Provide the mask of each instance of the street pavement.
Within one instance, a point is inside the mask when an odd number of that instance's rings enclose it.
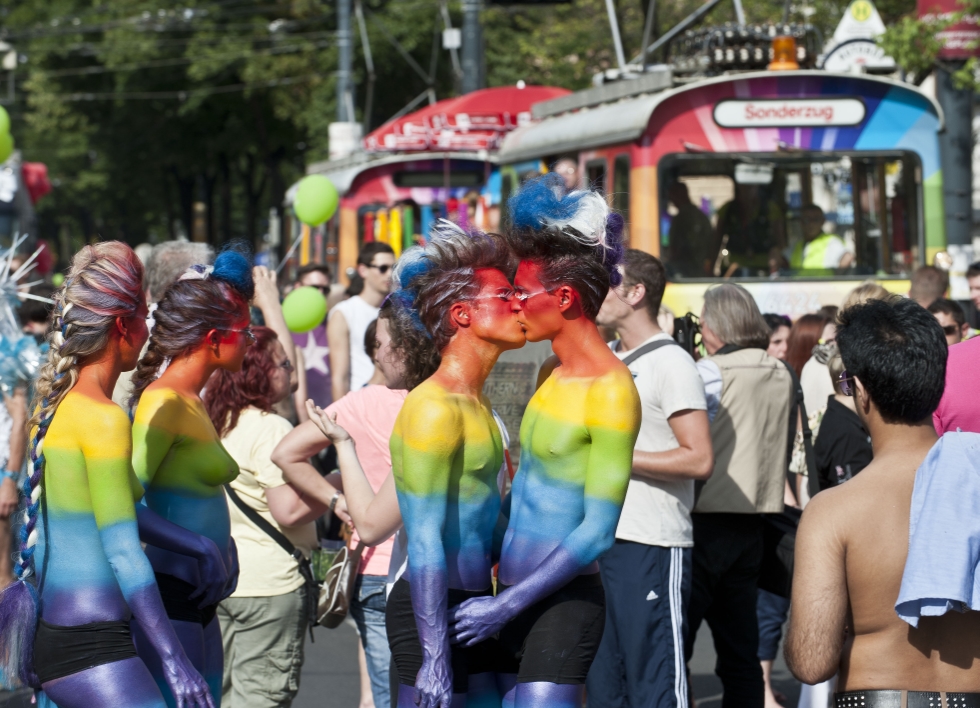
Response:
[[[357,659],[357,634],[350,622],[346,622],[332,631],[318,626],[314,631],[315,643],[306,642],[306,657],[301,677],[301,688],[292,708],[357,708],[359,701],[359,677]],[[699,632],[691,665],[692,672],[691,687],[699,708],[717,708],[721,705],[722,689],[720,681],[714,674],[715,657],[710,634],[705,624]],[[799,693],[799,683],[792,678],[782,659],[782,645],[773,671],[774,687],[787,696],[787,707],[796,708]],[[23,693],[15,694],[0,692],[0,708],[31,708],[30,698]]]
[[[359,683],[356,648],[357,636],[352,626],[346,623],[333,630],[315,629],[316,643],[306,645],[306,657],[302,673],[300,692],[292,708],[357,708],[359,697]],[[698,635],[691,664],[692,674],[692,691],[699,708],[720,708],[722,689],[720,680],[714,675],[715,656],[710,632],[704,624]],[[787,696],[787,707],[795,708],[799,695],[799,684],[790,674],[782,657],[782,644],[780,654],[775,664],[773,674],[775,689]]]

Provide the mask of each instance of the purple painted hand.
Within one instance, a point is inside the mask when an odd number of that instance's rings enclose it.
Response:
[[[181,650],[175,655],[163,661],[164,677],[176,700],[177,708],[215,708],[213,700],[207,683]]]
[[[421,708],[451,708],[453,683],[452,672],[448,655],[432,659],[426,658],[423,662],[422,667],[417,675],[415,685],[415,703]]]
[[[451,643],[472,646],[487,639],[500,632],[511,618],[510,614],[506,609],[504,603],[495,597],[479,597],[470,599],[455,607],[449,609],[448,620]]]
[[[198,564],[201,582],[197,589],[190,596],[190,600],[200,599],[198,606],[202,608],[217,604],[227,596],[226,588],[229,582],[229,573],[220,549],[211,539],[201,536],[200,539],[203,549],[198,558]]]

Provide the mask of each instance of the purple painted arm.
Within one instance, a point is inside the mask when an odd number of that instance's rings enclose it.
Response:
[[[416,678],[416,702],[420,708],[449,708],[452,700],[452,677],[447,619],[448,587],[447,575],[444,568],[438,571],[418,572],[412,573],[410,584],[413,607],[423,653],[423,664]]]
[[[208,685],[187,657],[167,616],[157,587],[155,583],[128,594],[126,598],[136,621],[160,658],[166,682],[176,699],[178,708],[215,708]]]
[[[449,610],[449,620],[453,643],[472,646],[500,632],[506,624],[527,608],[561,588],[577,576],[583,569],[582,561],[567,551],[563,546],[559,546],[525,579],[494,597],[473,598]]]
[[[202,598],[198,606],[203,608],[218,603],[232,592],[227,588],[235,583],[225,565],[220,550],[212,540],[188,530],[163,518],[143,504],[136,504],[136,513],[140,540],[150,545],[197,559],[202,582],[190,599]]]

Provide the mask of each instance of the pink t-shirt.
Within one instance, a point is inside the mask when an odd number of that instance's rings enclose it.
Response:
[[[980,359],[980,335],[951,346],[948,351],[945,389],[938,408],[933,414],[933,422],[938,435],[959,429],[965,432],[980,433],[980,379],[975,375],[977,364]]]
[[[408,393],[406,390],[392,390],[383,385],[369,385],[345,395],[326,409],[328,415],[337,414],[337,422],[349,433],[355,444],[358,458],[371,487],[376,494],[391,471],[392,464],[389,443],[397,417]],[[394,537],[377,546],[364,549],[359,570],[361,574],[387,576]],[[355,530],[351,543],[356,544],[358,537]]]

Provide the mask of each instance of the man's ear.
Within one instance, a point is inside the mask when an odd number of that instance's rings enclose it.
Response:
[[[855,378],[854,381],[856,389],[855,396],[855,401],[857,406],[860,406],[865,415],[869,415],[871,408],[871,400],[863,384],[859,379]]]
[[[627,296],[626,300],[632,307],[636,307],[641,303],[642,303],[646,295],[645,285],[638,283],[631,288]]]
[[[458,327],[469,327],[471,323],[470,303],[466,301],[459,301],[450,306],[449,313],[451,321]]]
[[[552,291],[552,295],[557,298],[559,311],[564,313],[568,311],[576,301],[578,294],[570,285],[561,285]]]

